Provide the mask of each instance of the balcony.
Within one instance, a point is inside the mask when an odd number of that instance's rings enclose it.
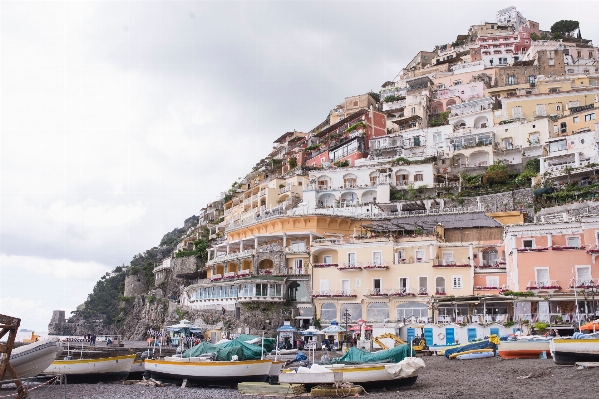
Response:
[[[311,292],[311,297],[315,299],[318,298],[356,298],[357,296],[355,290],[350,289],[346,290],[327,290],[315,291]]]
[[[444,287],[436,287],[435,291],[435,295],[445,296],[446,295],[446,291]]]
[[[290,254],[305,254],[309,253],[310,249],[309,246],[289,246],[285,248],[285,253]]]
[[[470,260],[466,259],[445,260],[441,259],[434,259],[433,264],[433,268],[467,268],[471,267]]]
[[[210,277],[211,282],[212,281],[219,281],[223,279],[223,275],[221,274],[216,274]]]
[[[549,247],[524,247],[520,248],[516,248],[519,253],[533,252],[541,252],[548,251],[549,249]]]
[[[260,197],[262,197],[266,195],[266,190],[264,189],[260,191],[258,195]]]
[[[557,280],[544,281],[540,281],[530,280],[527,285],[527,290],[537,293],[540,292],[546,292],[553,293],[554,291],[561,290],[561,286],[558,284]]]
[[[408,287],[403,287],[405,288],[393,289],[389,290],[389,296],[398,297],[416,296],[416,295],[412,289]]]
[[[349,263],[344,263],[336,268],[339,270],[342,271],[360,271],[363,269],[360,263],[358,262],[347,262]]]
[[[503,293],[503,292],[507,291],[507,287],[504,285],[500,286],[474,286],[474,290],[477,291],[499,291],[499,293]]]
[[[369,262],[363,266],[364,271],[365,270],[385,270],[389,268],[388,263],[384,261],[382,262]]]
[[[263,245],[258,247],[257,252],[263,253],[266,252],[276,252],[283,251],[283,247],[281,245],[274,243],[276,244],[269,244]]]
[[[337,267],[340,265],[337,263],[317,263],[312,266],[315,268],[324,268],[333,267]]]
[[[293,186],[289,185],[284,187],[283,187],[279,189],[279,193],[280,195],[291,191],[291,187]]]
[[[569,283],[568,289],[578,291],[583,291],[591,289],[599,288],[599,279],[591,279],[593,278],[586,280],[575,279],[571,279]]]
[[[387,289],[377,288],[373,288],[375,289],[371,289],[367,290],[364,296],[373,298],[380,297],[388,297],[391,295],[391,291]]]

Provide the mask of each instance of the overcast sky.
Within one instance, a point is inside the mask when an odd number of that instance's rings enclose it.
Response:
[[[559,19],[580,20],[583,37],[599,40],[596,17],[599,6],[592,2],[376,2],[144,2],[0,2],[1,71],[0,150],[0,313],[21,317],[22,327],[45,331],[53,309],[72,310],[85,300],[99,276],[159,243],[163,234],[179,226],[243,175],[272,148],[272,141],[288,130],[307,131],[323,121],[331,108],[348,96],[379,89],[382,83],[393,78],[418,50],[432,50],[435,45],[453,41],[472,24],[495,19],[495,11],[514,4],[527,18],[540,22],[543,30]]]

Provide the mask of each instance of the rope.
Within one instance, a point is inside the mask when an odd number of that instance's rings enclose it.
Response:
[[[45,385],[49,384],[52,382],[56,382],[58,376],[54,376],[56,377],[53,377],[49,380],[34,387],[30,388],[25,386],[25,384],[21,385],[22,387],[27,388],[28,393],[29,392],[38,389]],[[19,393],[18,391],[17,393],[1,396],[0,397],[1,398],[5,398],[14,397],[20,394]]]

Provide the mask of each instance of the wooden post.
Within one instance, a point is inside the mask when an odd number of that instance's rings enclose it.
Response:
[[[13,381],[17,387],[17,399],[21,399],[27,397],[27,390],[18,377],[14,369],[10,363],[10,358],[18,329],[20,325],[20,319],[4,315],[0,315],[0,338],[1,338],[8,333],[8,338],[6,344],[0,344],[0,353],[4,355],[1,363],[0,364],[0,388],[3,380],[7,371],[14,381]]]

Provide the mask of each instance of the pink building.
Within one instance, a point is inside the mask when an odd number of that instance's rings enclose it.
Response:
[[[382,136],[386,134],[386,116],[382,113],[372,110],[361,110],[317,133],[308,140],[307,152],[304,163],[308,166],[319,167],[326,163],[338,163],[349,162],[349,166],[354,166],[356,160],[366,157],[371,139]]]
[[[530,47],[532,42],[529,35],[533,32],[538,33],[538,31],[525,26],[521,26],[518,31],[503,35],[493,35],[479,36],[476,43],[480,46],[481,52],[481,58],[485,63],[485,67],[503,66],[508,65],[522,58],[522,57]]]
[[[596,303],[599,297],[599,266],[596,262],[596,258],[599,254],[599,216],[583,216],[576,220],[507,226],[505,236],[505,245],[507,278],[507,288],[513,291],[532,291],[536,297],[520,309],[515,309],[525,318],[530,317],[545,321],[557,316],[572,321],[577,313],[586,320],[588,314],[597,312]],[[578,313],[575,309],[578,303]]]

